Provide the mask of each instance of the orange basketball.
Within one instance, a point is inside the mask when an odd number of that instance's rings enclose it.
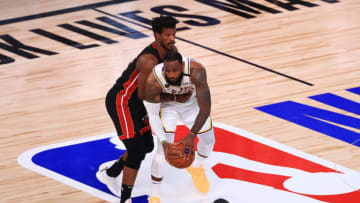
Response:
[[[192,163],[195,157],[195,153],[194,149],[191,149],[184,146],[184,144],[180,143],[176,143],[172,144],[169,144],[168,150],[166,152],[165,157],[168,163],[173,166],[177,168],[181,169],[189,167]]]

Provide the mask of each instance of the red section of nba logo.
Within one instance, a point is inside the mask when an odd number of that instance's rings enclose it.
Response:
[[[292,154],[261,143],[219,128],[215,128],[216,143],[214,147],[214,151],[227,153],[235,155],[254,161],[276,166],[291,168],[303,171],[309,173],[343,173],[306,159],[296,156]],[[219,163],[212,168],[218,177],[222,178],[239,180],[272,187],[276,189],[310,197],[322,201],[340,203],[356,202],[360,200],[360,190],[342,194],[328,195],[320,195],[302,194],[288,190],[284,185],[285,181],[292,177],[291,176],[281,175],[269,173],[265,173],[248,170]]]

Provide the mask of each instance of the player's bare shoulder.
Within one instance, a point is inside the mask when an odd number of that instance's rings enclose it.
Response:
[[[138,82],[138,96],[140,99],[144,99],[146,94],[145,89],[146,84],[145,84],[149,74],[151,73],[154,66],[158,63],[158,59],[152,54],[146,53],[147,54],[143,54],[138,57],[136,63],[136,68],[139,73]]]
[[[190,59],[190,71],[191,81],[196,85],[200,85],[204,83],[206,84],[207,82],[206,70],[204,66],[199,62],[194,59]]]
[[[148,73],[150,73],[151,72],[153,67],[157,64],[158,64],[158,60],[154,55],[149,53],[145,53],[145,54],[140,55],[137,60],[136,65],[137,68],[139,72]]]

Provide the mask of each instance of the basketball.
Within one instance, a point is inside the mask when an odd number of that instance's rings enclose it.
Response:
[[[192,163],[195,157],[195,154],[194,149],[191,149],[184,146],[184,144],[180,143],[172,143],[174,144],[169,144],[168,150],[165,153],[165,157],[167,161],[170,165],[175,167],[181,169],[189,167]]]

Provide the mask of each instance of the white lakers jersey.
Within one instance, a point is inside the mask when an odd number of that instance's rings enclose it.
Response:
[[[184,64],[185,62],[183,73],[183,77],[181,81],[180,86],[176,86],[168,84],[165,78],[165,73],[164,64],[162,63],[155,66],[153,70],[155,77],[161,86],[162,90],[163,93],[178,94],[184,94],[192,91],[193,93],[195,90],[195,86],[192,82],[191,84],[190,75],[190,58],[183,59]]]

